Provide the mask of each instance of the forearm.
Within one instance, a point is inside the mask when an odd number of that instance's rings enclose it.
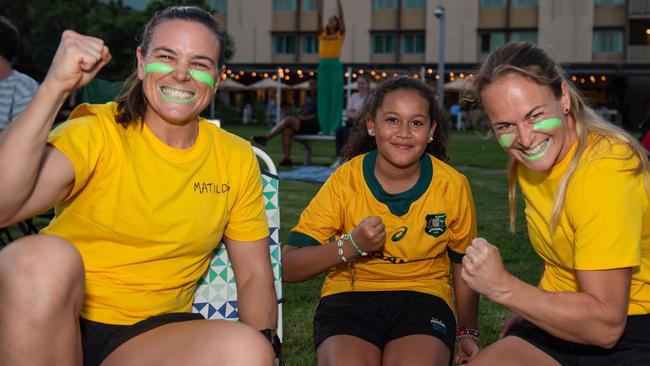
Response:
[[[453,277],[454,293],[456,302],[458,321],[458,327],[477,329],[478,308],[480,297],[478,293],[470,288],[461,277],[461,273],[462,265],[459,263],[452,263]]]
[[[4,191],[12,193],[0,195],[0,221],[6,221],[11,214],[19,210],[29,197],[36,183],[46,146],[47,137],[51,129],[56,114],[66,98],[68,93],[53,87],[46,81],[38,90],[31,102],[23,112],[0,136],[0,172],[0,185]]]
[[[267,273],[257,273],[242,283],[237,282],[237,290],[238,308],[240,319],[243,322],[258,330],[267,329],[276,329],[277,325],[277,299],[273,282],[273,276],[271,272]]]
[[[584,292],[549,292],[530,285],[514,277],[509,275],[508,283],[498,295],[488,297],[493,301],[502,305],[555,336],[568,341],[585,344],[593,344],[605,347],[611,346],[618,340],[625,324],[626,316],[610,308],[593,296]]]
[[[307,280],[323,272],[336,265],[343,263],[342,259],[338,252],[337,241],[323,245],[300,247],[286,246],[282,253],[282,266],[283,280],[286,282],[299,282]],[[348,240],[344,241],[344,255],[347,259],[351,259],[358,254]]]

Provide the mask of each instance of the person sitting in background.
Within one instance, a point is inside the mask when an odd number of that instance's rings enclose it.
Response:
[[[283,160],[279,162],[279,166],[292,166],[291,151],[292,139],[295,134],[317,134],[320,130],[320,126],[318,122],[317,111],[317,101],[316,97],[317,87],[317,82],[314,78],[309,81],[309,95],[306,99],[298,115],[288,116],[283,119],[268,132],[264,135],[257,135],[252,137],[253,142],[263,146],[271,139],[279,134],[282,134],[282,144]]]
[[[30,77],[13,69],[12,63],[13,63],[20,50],[20,34],[18,30],[6,17],[0,16],[0,132],[7,128],[9,124],[17,118],[27,106],[38,88],[38,83]]]
[[[369,91],[369,79],[367,75],[361,74],[357,79],[357,85],[358,91],[352,94],[348,100],[345,112],[346,118],[342,127],[338,128],[336,131],[336,159],[332,167],[337,167],[340,163],[340,158],[342,149],[348,139],[350,131],[355,121],[359,118],[367,96]]]

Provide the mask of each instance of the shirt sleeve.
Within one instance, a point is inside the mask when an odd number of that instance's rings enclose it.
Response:
[[[450,223],[450,232],[449,255],[452,262],[460,263],[465,253],[467,248],[471,243],[473,239],[477,236],[475,207],[471,190],[468,180],[465,176],[461,176],[460,185],[457,198],[452,200],[456,206],[457,211],[454,218]]]
[[[22,82],[20,80],[16,85],[16,92],[14,98],[11,120],[14,120],[20,115],[30,102],[38,87],[37,83],[30,80]]]
[[[66,199],[75,195],[86,183],[102,159],[106,143],[105,135],[96,116],[86,116],[70,120],[56,127],[48,136],[48,143],[55,148],[63,153],[69,160],[74,168],[75,176],[74,186]]]
[[[575,234],[575,270],[601,270],[639,266],[641,258],[641,239],[643,214],[647,208],[648,197],[642,175],[636,175],[630,170],[638,163],[638,159],[608,157],[592,161],[577,170],[566,194],[566,210],[570,224],[573,226]]]
[[[241,164],[237,164],[233,167],[233,171],[239,171],[239,187],[236,192],[236,198],[230,210],[229,221],[224,231],[224,235],[232,240],[241,241],[255,241],[269,236],[268,224],[266,218],[262,193],[261,171],[253,150],[250,148],[246,151],[240,152],[244,157],[241,161],[237,160]]]
[[[327,244],[332,237],[341,232],[343,224],[342,217],[342,211],[343,207],[338,187],[336,171],[325,183],[300,216],[298,224],[292,230],[287,240],[287,244],[295,246],[303,246]]]

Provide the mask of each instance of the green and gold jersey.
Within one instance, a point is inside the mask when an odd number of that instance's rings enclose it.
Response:
[[[525,211],[531,243],[538,254],[544,260],[545,268],[540,287],[546,291],[569,292],[579,291],[579,287],[576,270],[602,270],[633,267],[628,315],[650,314],[650,212],[647,174],[635,175],[632,171],[638,164],[638,157],[630,158],[631,149],[626,145],[605,138],[595,144],[592,136],[567,189],[564,207],[557,229],[552,234],[549,226],[554,201],[559,183],[576,151],[577,143],[561,162],[547,172],[535,172],[518,165],[518,179],[526,204]]]
[[[351,231],[367,216],[379,216],[386,227],[386,241],[382,250],[355,259],[354,282],[345,262],[331,268],[321,291],[321,296],[350,291],[376,291],[409,290],[432,294],[445,300],[452,309],[450,260],[459,261],[476,234],[475,211],[470,187],[466,178],[448,165],[427,154],[420,159],[420,176],[414,187],[400,194],[390,194],[384,191],[374,174],[377,150],[355,158],[340,167],[326,182],[301,215],[298,224],[293,230],[286,244],[298,246],[327,244],[335,237]]]

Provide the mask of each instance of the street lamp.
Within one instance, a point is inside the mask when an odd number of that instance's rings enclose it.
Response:
[[[445,11],[443,6],[439,6],[435,8],[434,14],[439,20],[439,40],[438,63],[438,73],[439,77],[437,81],[437,89],[439,100],[439,107],[444,110],[444,79],[445,71],[444,64],[445,60],[444,56],[445,44]]]

